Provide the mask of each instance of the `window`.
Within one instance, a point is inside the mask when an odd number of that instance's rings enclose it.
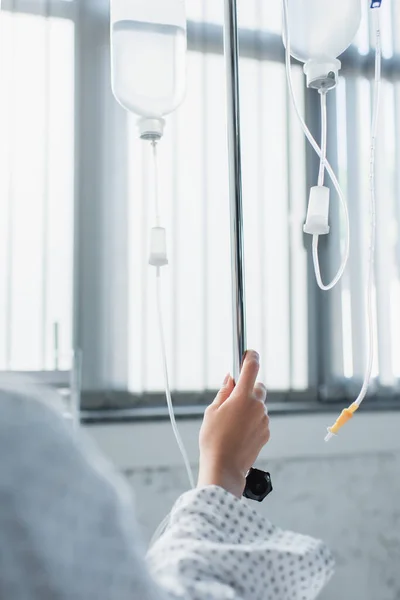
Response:
[[[109,55],[109,0],[4,0],[1,21],[1,131],[0,148],[3,168],[0,175],[0,369],[43,371],[54,366],[53,327],[58,324],[64,349],[78,345],[83,354],[84,407],[99,409],[163,406],[163,385],[155,305],[154,273],[147,265],[147,240],[153,217],[145,184],[149,155],[137,136],[136,119],[119,108],[111,95]],[[363,374],[365,338],[363,312],[368,224],[369,128],[374,57],[366,13],[356,44],[344,55],[341,82],[336,92],[329,95],[329,157],[345,189],[349,204],[352,232],[351,258],[343,283],[327,295],[319,292],[315,283],[308,240],[302,233],[309,187],[316,182],[317,159],[306,144],[289,101],[285,77],[279,0],[239,0],[241,63],[241,96],[248,334],[248,343],[263,354],[263,378],[269,386],[271,401],[341,399],[356,392]],[[161,202],[168,235],[170,266],[163,272],[164,310],[171,381],[177,406],[200,405],[208,400],[231,365],[231,311],[229,213],[223,43],[223,0],[188,0],[188,88],[185,102],[177,113],[168,118],[166,134],[160,146]],[[394,395],[400,374],[400,179],[398,174],[400,127],[400,10],[395,0],[385,0],[383,31],[385,53],[381,137],[378,152],[378,232],[375,305],[378,352],[374,370],[377,390]],[[333,196],[331,216],[332,234],[319,245],[324,280],[337,269],[343,236],[341,213]],[[301,66],[293,64],[296,90],[311,129],[319,136],[319,95],[305,89]]]
[[[340,289],[330,297],[330,347],[325,353],[327,396],[333,398],[344,393],[354,394],[362,381],[364,372],[366,336],[363,311],[365,295],[369,225],[369,125],[372,106],[374,50],[367,19],[365,14],[364,21],[354,48],[350,49],[344,58],[343,77],[336,93],[336,105],[330,127],[334,142],[331,146],[331,157],[338,167],[341,181],[347,195],[350,213],[352,238],[350,262]],[[392,395],[397,393],[400,370],[399,305],[399,242],[400,195],[399,178],[399,93],[398,80],[400,72],[399,53],[399,36],[400,12],[395,1],[384,3],[382,10],[382,31],[384,60],[380,128],[377,150],[377,230],[374,309],[375,313],[375,337],[377,350],[374,368],[375,390],[379,394]],[[333,237],[325,255],[327,266],[337,263],[338,237]],[[362,3],[366,12],[368,3]]]
[[[231,332],[230,249],[225,80],[222,34],[223,2],[204,3],[188,2],[189,31],[188,88],[186,99],[180,110],[168,120],[166,135],[160,146],[161,194],[169,236],[171,264],[164,277],[166,323],[173,388],[181,392],[211,390],[219,388],[222,373],[230,368],[232,349]],[[269,3],[253,2],[240,3],[242,39],[241,81],[243,164],[248,322],[249,345],[260,350],[263,356],[263,375],[272,391],[307,390],[307,281],[306,258],[302,233],[305,205],[305,157],[304,140],[294,121],[287,93],[284,62],[266,60],[263,55],[269,41],[281,48],[281,41],[269,27],[280,22],[279,2],[271,12]],[[147,238],[154,216],[146,198],[145,181],[140,175],[146,168],[146,151],[137,136],[136,117],[129,117],[130,186],[132,231],[129,236],[131,264],[130,273],[130,346],[131,364],[140,367],[130,372],[129,386],[136,392],[164,389],[161,362],[155,359],[158,354],[158,336],[155,306],[154,272],[147,267]],[[302,96],[302,74],[297,72],[298,93]]]
[[[74,159],[74,23],[62,9],[63,2],[3,2],[0,25],[0,70],[2,84],[0,94],[0,228],[0,369],[40,371],[52,366],[54,358],[53,332],[57,325],[60,333],[60,351],[70,351],[72,346]]]

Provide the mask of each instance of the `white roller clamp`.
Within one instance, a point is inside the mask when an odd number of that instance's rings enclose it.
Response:
[[[330,192],[329,188],[322,186],[316,186],[311,188],[306,222],[303,229],[305,233],[312,235],[324,235],[328,234],[330,230],[329,223],[329,214]]]
[[[150,252],[149,264],[155,267],[159,268],[168,265],[167,250],[166,232],[165,228],[159,227],[155,227],[151,229]]]

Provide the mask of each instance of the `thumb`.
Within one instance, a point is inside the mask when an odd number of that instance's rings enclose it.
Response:
[[[227,375],[222,386],[213,403],[214,406],[219,407],[229,398],[233,391],[235,386],[233,378],[229,375]]]

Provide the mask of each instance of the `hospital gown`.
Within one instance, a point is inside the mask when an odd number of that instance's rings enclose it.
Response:
[[[308,600],[316,597],[334,571],[331,556],[323,544],[310,538],[279,530],[259,516],[256,511],[218,487],[209,487],[188,492],[179,499],[172,510],[166,531],[150,550],[146,559],[134,519],[134,508],[128,487],[85,436],[77,442],[54,406],[53,394],[33,392],[0,384],[0,453],[0,598],[18,600]]]

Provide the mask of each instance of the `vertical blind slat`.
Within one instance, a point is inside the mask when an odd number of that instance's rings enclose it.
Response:
[[[51,341],[54,321],[60,321],[62,351],[72,338],[72,281],[73,227],[67,213],[72,209],[73,201],[73,99],[73,25],[70,21],[53,17],[53,4],[48,0],[37,0],[34,14],[20,13],[21,4],[17,2],[1,13],[1,43],[0,66],[3,76],[1,103],[6,127],[2,127],[1,154],[8,158],[2,162],[2,208],[5,250],[0,261],[1,286],[4,291],[0,304],[0,331],[4,344],[0,357],[0,368],[38,370],[48,368],[53,350]],[[55,235],[57,221],[63,217],[61,235]],[[59,111],[63,112],[63,119],[57,119]],[[64,69],[60,70],[60,53]],[[32,49],[27,55],[26,46]],[[57,201],[57,211],[52,210]],[[55,289],[60,291],[56,299]]]

